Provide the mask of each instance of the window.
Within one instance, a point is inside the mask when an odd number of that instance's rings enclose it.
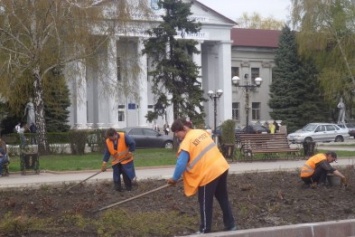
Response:
[[[255,83],[255,78],[259,77],[260,75],[260,69],[258,68],[251,68],[251,81],[254,85]]]
[[[131,135],[138,135],[143,136],[144,134],[143,133],[143,129],[141,128],[132,128],[129,132],[128,134]]]
[[[233,102],[232,105],[232,119],[235,120],[239,121],[240,120],[239,115],[240,117],[239,112],[239,103],[237,102]]]
[[[335,126],[331,125],[327,125],[325,126],[327,131],[335,131],[336,130]]]
[[[321,125],[317,127],[315,131],[316,132],[322,132],[326,131],[326,129],[324,125]]]
[[[144,134],[147,136],[151,136],[156,137],[158,135],[157,131],[150,129],[144,129]]]
[[[252,120],[260,120],[260,102],[253,102],[252,105]]]
[[[239,77],[239,67],[232,67],[231,69],[231,73],[232,77],[237,76]]]
[[[121,121],[125,121],[125,112],[123,111],[118,111],[118,121],[123,122]]]

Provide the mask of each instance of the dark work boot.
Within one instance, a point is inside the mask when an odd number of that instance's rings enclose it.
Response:
[[[124,191],[122,189],[121,182],[114,182],[114,189],[119,192],[120,192]]]
[[[135,177],[132,181],[132,187],[133,189],[137,189],[138,187],[138,183],[136,178]]]
[[[132,182],[130,178],[124,173],[122,173],[123,179],[125,186],[125,187],[127,191],[131,191],[132,189]]]

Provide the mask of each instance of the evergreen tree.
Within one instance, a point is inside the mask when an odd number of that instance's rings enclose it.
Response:
[[[302,127],[309,122],[322,122],[326,121],[327,115],[327,110],[320,89],[319,83],[317,80],[317,71],[311,60],[302,60],[298,53],[295,32],[292,32],[288,26],[283,28],[280,38],[279,47],[275,55],[275,62],[276,66],[273,71],[273,81],[270,87],[270,94],[269,107],[274,110],[270,114],[273,119],[278,120],[282,120],[287,126],[288,132],[292,132]]]
[[[145,48],[143,52],[151,57],[154,69],[149,74],[152,78],[152,92],[157,96],[157,101],[155,111],[147,115],[148,120],[151,121],[159,116],[163,116],[166,107],[172,105],[175,119],[183,116],[187,116],[197,124],[202,122],[204,118],[203,106],[201,102],[206,101],[203,97],[203,91],[201,87],[201,83],[197,80],[199,72],[199,67],[192,61],[192,55],[200,53],[196,47],[197,41],[185,38],[188,34],[200,32],[200,24],[187,18],[192,14],[190,10],[191,3],[184,3],[183,1],[169,0],[162,0],[158,2],[159,7],[165,9],[166,13],[163,17],[163,22],[148,32],[151,37],[145,43]],[[169,93],[172,98],[167,98]]]
[[[63,132],[68,131],[70,127],[67,123],[69,114],[68,107],[70,106],[69,91],[68,86],[65,81],[65,78],[61,75],[53,75],[54,78],[52,78],[49,80],[45,79],[44,83],[47,89],[44,93],[44,97],[45,105],[44,109],[46,114],[46,123],[48,132]]]

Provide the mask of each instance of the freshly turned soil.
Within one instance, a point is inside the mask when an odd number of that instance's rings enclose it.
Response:
[[[38,189],[22,188],[0,190],[0,214],[1,218],[0,225],[0,236],[8,236],[20,234],[27,236],[110,236],[99,231],[92,225],[81,227],[76,226],[70,221],[63,221],[63,216],[81,216],[87,222],[101,220],[107,211],[119,214],[124,213],[128,219],[136,213],[151,216],[150,212],[166,214],[172,212],[177,213],[173,220],[166,217],[167,224],[159,223],[161,230],[150,235],[146,233],[141,236],[172,236],[172,223],[177,223],[174,227],[175,235],[187,235],[198,231],[199,215],[199,210],[196,196],[191,198],[184,197],[182,183],[174,187],[168,187],[97,213],[100,208],[141,194],[165,185],[165,180],[144,180],[139,182],[138,188],[130,192],[120,192],[114,191],[111,182],[96,182],[79,185],[69,191],[66,191],[70,185],[56,186],[44,186]],[[237,175],[229,174],[228,181],[230,202],[235,216],[238,229],[245,229],[274,226],[355,218],[355,176],[354,167],[348,167],[340,170],[348,177],[348,186],[319,187],[315,189],[305,187],[299,178],[297,172],[271,172],[248,173]],[[19,220],[25,221],[30,218],[50,219],[55,223],[56,231],[48,235],[48,230],[41,231],[37,229],[25,228],[19,229]],[[214,208],[213,231],[220,231],[224,229],[221,213],[217,201],[215,201]],[[139,227],[154,228],[156,220],[147,219],[139,220]],[[138,233],[121,229],[113,232],[115,236],[140,236]],[[11,226],[12,230],[6,234],[5,221],[11,219],[17,224]],[[184,224],[185,218],[192,218],[191,222]],[[104,228],[109,228],[109,224]]]

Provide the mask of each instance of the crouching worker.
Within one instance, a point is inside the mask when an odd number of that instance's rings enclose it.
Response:
[[[308,185],[313,188],[317,187],[317,185],[325,185],[326,180],[329,173],[340,177],[343,184],[347,186],[347,181],[345,176],[340,172],[332,167],[330,164],[331,163],[337,160],[337,154],[334,152],[328,152],[326,153],[320,153],[313,156],[308,159],[305,163],[301,169],[300,176],[306,185]]]
[[[112,165],[113,173],[114,189],[119,192],[123,191],[121,184],[121,174],[127,191],[132,191],[132,182],[135,177],[135,172],[132,152],[135,150],[135,142],[129,135],[119,132],[121,133],[116,132],[112,127],[106,131],[106,149],[103,158],[103,162],[101,168],[102,172],[106,171],[107,167],[107,163],[111,155],[112,157]]]
[[[227,184],[227,180],[229,165],[223,156],[207,131],[198,129],[192,129],[191,124],[183,119],[178,119],[171,125],[171,130],[181,142],[179,148],[177,161],[173,177],[167,180],[168,184],[174,186],[183,174],[184,190],[186,196],[191,196],[198,193],[198,199],[200,210],[200,224],[199,233],[207,233],[211,232],[212,221],[213,201],[215,196],[223,213],[223,219],[225,231],[236,230],[235,220],[234,219],[228,197]]]

